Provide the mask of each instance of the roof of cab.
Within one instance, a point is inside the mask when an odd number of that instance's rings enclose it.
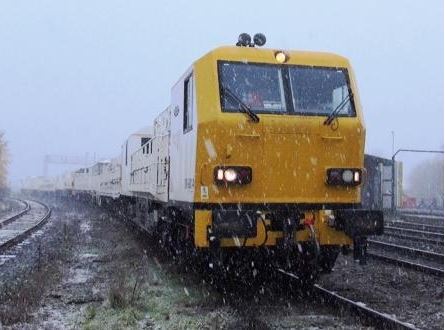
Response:
[[[284,65],[302,65],[336,67],[349,67],[349,62],[347,58],[336,54],[324,52],[301,51],[251,47],[223,46],[212,50],[199,59],[198,61],[211,57],[215,60],[242,61],[276,64],[281,64],[276,61],[275,54],[280,51],[285,53],[288,57],[288,59]]]

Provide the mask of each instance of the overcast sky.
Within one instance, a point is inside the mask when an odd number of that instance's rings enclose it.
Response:
[[[26,176],[42,174],[43,154],[83,155],[87,152],[105,156],[117,155],[122,142],[129,133],[151,123],[155,116],[169,104],[170,87],[193,61],[211,49],[223,45],[233,45],[241,32],[263,32],[268,40],[266,46],[273,48],[335,52],[349,58],[355,69],[367,127],[367,152],[387,157],[391,157],[392,143],[391,131],[395,131],[396,147],[437,149],[443,147],[443,1],[271,1],[114,1],[110,0],[66,1],[34,1],[0,0],[0,130],[5,131],[11,153],[10,180],[16,182]],[[61,170],[51,166],[52,173]]]

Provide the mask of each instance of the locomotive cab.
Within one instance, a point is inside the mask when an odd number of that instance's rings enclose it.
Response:
[[[337,55],[325,53],[274,50],[251,47],[222,47],[212,51],[196,61],[172,89],[169,202],[173,207],[187,209],[190,215],[195,247],[203,249],[210,248],[269,247],[314,241],[319,246],[328,248],[353,245],[353,241],[364,236],[380,233],[383,227],[382,213],[360,209],[360,188],[363,178],[365,131],[359,96],[352,69],[347,59]]]

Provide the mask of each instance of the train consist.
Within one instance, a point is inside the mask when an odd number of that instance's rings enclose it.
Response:
[[[273,265],[300,274],[302,278],[311,277],[321,269],[330,271],[340,250],[352,247],[363,252],[364,237],[383,232],[383,216],[381,211],[361,208],[361,189],[364,173],[365,128],[358,90],[351,66],[347,58],[327,53],[277,50],[258,48],[266,42],[263,35],[255,35],[253,43],[248,35],[242,33],[236,46],[218,48],[206,54],[191,65],[172,88],[170,105],[155,119],[153,125],[136,132],[125,139],[118,158],[101,162],[55,179],[36,179],[25,182],[24,190],[33,191],[37,190],[95,202],[115,209],[125,214],[144,230],[158,233],[163,245],[172,246],[174,251],[190,251],[211,260],[212,267],[233,262],[233,256],[261,254]]]

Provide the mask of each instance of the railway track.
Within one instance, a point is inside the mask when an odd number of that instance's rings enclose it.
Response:
[[[51,209],[46,205],[40,202],[34,201],[27,201],[27,208],[16,215],[1,220],[0,229],[0,253],[2,253],[26,239],[30,234],[44,225],[51,215]]]
[[[368,256],[373,259],[387,263],[433,275],[442,277],[444,275],[443,266],[443,254],[436,253],[443,250],[444,242],[444,228],[443,215],[437,214],[423,214],[416,211],[409,213],[399,213],[400,219],[389,219],[385,221],[384,237],[388,237],[390,242],[383,242],[379,240],[368,239],[369,247]],[[400,243],[393,243],[398,240]],[[435,252],[425,250],[425,248]]]
[[[444,273],[444,270],[439,268],[426,265],[422,264],[412,261],[405,260],[381,254],[380,253],[368,252],[367,254],[370,258],[378,260],[398,266],[409,269],[411,269],[436,276],[443,277]]]
[[[411,241],[421,242],[430,245],[444,245],[444,238],[443,234],[434,232],[425,231],[401,228],[397,227],[387,226],[386,225],[384,235],[386,236],[403,239]]]
[[[399,245],[383,242],[371,240],[368,240],[370,249],[367,254],[370,258],[401,267],[418,271],[427,274],[443,277],[444,273],[443,266],[443,254],[417,249]]]
[[[445,226],[428,224],[417,222],[408,221],[392,220],[394,221],[390,221],[386,222],[386,225],[392,228],[408,229],[413,230],[430,232],[435,233],[442,233],[443,235],[444,227]]]
[[[398,218],[406,222],[411,222],[417,224],[421,224],[428,225],[437,226],[441,227],[443,232],[444,220],[444,216],[438,213],[434,214],[410,213],[402,213],[398,212]]]
[[[378,329],[417,329],[415,326],[398,320],[390,315],[377,311],[360,302],[357,302],[342,296],[319,285],[315,284],[312,292],[321,302],[330,307],[334,306],[339,307],[343,311],[345,310],[354,315],[359,317],[359,318],[364,324],[373,326]],[[299,279],[297,275],[287,272],[281,269],[276,270],[283,275],[287,276],[288,278],[297,280]]]
[[[15,199],[11,199],[14,200],[18,203],[23,205],[22,209],[18,212],[8,212],[0,217],[0,228],[15,220],[17,218],[25,214],[30,210],[30,206],[28,202],[23,200]]]
[[[442,226],[443,229],[444,223],[444,216],[436,215],[414,214],[399,214],[399,216],[403,221],[431,225]]]
[[[369,247],[374,248],[380,249],[386,251],[395,252],[399,255],[424,258],[438,263],[443,265],[444,255],[437,253],[423,250],[394,244],[368,239],[368,243]]]
[[[397,209],[398,213],[402,215],[412,215],[429,216],[444,217],[444,213],[443,210],[422,209],[421,209]]]

